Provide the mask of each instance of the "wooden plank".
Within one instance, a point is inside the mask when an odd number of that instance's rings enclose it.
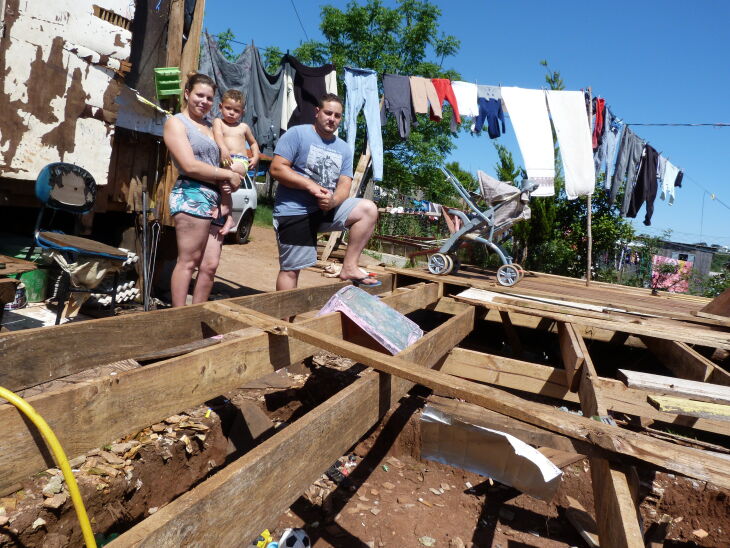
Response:
[[[558,332],[562,358],[566,377],[566,384],[572,392],[577,392],[581,376],[581,370],[585,361],[585,357],[578,343],[578,336],[573,325],[562,322],[558,322]]]
[[[402,359],[382,354],[297,325],[276,322],[276,326],[290,336],[345,357],[351,358],[385,373],[398,376],[432,389],[443,395],[464,399],[481,406],[549,430],[594,444],[613,453],[629,456],[645,462],[723,487],[730,487],[730,462],[707,453],[676,445],[568,413],[561,413],[557,415],[553,407],[528,401],[498,389],[465,381],[439,371],[425,371]]]
[[[71,458],[161,420],[184,409],[196,405],[271,372],[311,356],[318,348],[285,337],[273,336],[256,329],[238,332],[239,337],[195,352],[115,375],[91,379],[68,387],[29,398],[29,402],[49,423]],[[35,429],[30,428],[21,414],[11,404],[0,406],[0,490],[54,464],[38,448]],[[334,336],[342,336],[342,322],[339,314],[329,314],[301,323]],[[404,294],[383,300],[404,314],[420,308]],[[437,290],[432,285],[416,290],[424,297],[421,307],[431,297],[436,298]]]
[[[191,71],[195,71],[198,69],[201,44],[201,34],[205,9],[205,0],[196,0],[188,37],[187,41],[183,47],[180,64],[181,74],[185,75]]]
[[[351,198],[356,196],[362,183],[371,161],[371,153],[369,143],[368,144],[365,153],[360,156],[350,188],[349,197]],[[334,231],[330,233],[326,246],[321,254],[321,261],[327,261],[338,242],[340,241],[343,233],[342,231]]]
[[[221,339],[207,338],[191,342],[156,351],[145,353],[134,357],[134,359],[139,362],[145,362],[158,361],[182,355],[220,343]]]
[[[517,333],[512,323],[508,312],[500,311],[500,316],[507,340],[514,354],[518,357],[524,356],[524,350]]]
[[[401,379],[370,371],[334,396],[198,486],[184,494],[109,544],[110,548],[137,547],[171,548],[181,546],[239,546],[242,539],[252,539],[271,523],[271,518],[284,512],[319,475],[363,436],[414,384]],[[450,349],[472,330],[474,310],[470,307],[432,331],[399,355],[422,368],[433,366]]]
[[[647,335],[661,339],[674,340],[716,348],[730,349],[730,336],[722,332],[686,326],[677,322],[666,321],[661,325],[651,325],[650,318],[633,321],[618,320],[612,315],[608,315],[604,318],[595,318],[576,312],[569,314],[545,310],[540,310],[519,305],[489,302],[472,298],[465,298],[457,295],[456,299],[461,301],[494,309],[520,313],[537,316],[563,322],[595,327],[639,335]],[[673,330],[676,325],[679,329]]]
[[[700,312],[711,314],[715,316],[730,317],[730,288],[724,291],[703,307],[700,310]]]
[[[585,459],[585,455],[563,451],[549,447],[541,447],[537,449],[556,466],[561,469],[565,468],[570,465]]]
[[[22,389],[106,363],[126,359],[203,339],[212,335],[224,333],[240,328],[241,324],[207,312],[202,304],[183,307],[125,315],[57,326],[0,334],[0,385],[12,390]],[[281,317],[321,308],[332,295],[348,283],[341,282],[330,285],[238,297],[232,301],[277,317]],[[369,290],[376,294],[389,291],[392,286],[392,274],[381,276],[384,285]]]
[[[464,349],[456,348],[449,355],[441,367],[440,371],[471,380],[475,380],[496,386],[545,396],[571,402],[578,402],[578,396],[566,388],[564,371],[556,368]],[[660,412],[646,401],[646,393],[626,386],[622,383],[613,379],[599,378],[598,382],[609,410],[665,423],[694,428],[698,430],[730,436],[725,422],[706,419],[685,417]]]
[[[642,336],[641,339],[651,352],[661,360],[664,366],[675,374],[679,378],[696,381],[710,381],[716,384],[730,386],[730,373],[721,368],[709,359],[700,354],[685,343],[656,337]]]
[[[648,395],[647,398],[649,402],[663,412],[672,413],[696,417],[711,418],[719,420],[730,421],[730,405],[717,404],[668,396]]]
[[[38,267],[35,262],[25,260],[0,254],[0,276],[9,276],[34,270]]]
[[[184,0],[170,0],[170,10],[168,24],[167,40],[166,59],[166,67],[179,67],[181,62],[184,18]],[[183,84],[187,78],[186,74],[182,74]]]
[[[652,374],[620,369],[619,376],[629,387],[645,391],[688,398],[695,400],[721,404],[730,404],[730,387],[702,382],[693,381]]]
[[[594,504],[600,542],[603,546],[643,548],[643,536],[640,524],[638,507],[630,485],[631,472],[626,465],[613,462],[601,457],[589,456]],[[583,339],[574,334],[569,344],[574,344],[572,355],[582,355],[584,359],[578,390],[582,413],[588,417],[603,417],[608,415],[608,409],[602,394],[597,385],[598,376]],[[573,331],[571,324],[566,324],[565,331]],[[637,493],[638,485],[632,490]]]

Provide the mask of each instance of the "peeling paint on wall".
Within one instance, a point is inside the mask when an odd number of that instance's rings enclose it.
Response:
[[[33,180],[44,166],[55,161],[71,162],[87,169],[99,184],[107,184],[117,106],[115,100],[121,86],[117,73],[130,58],[132,32],[94,15],[94,4],[129,20],[133,19],[135,6],[133,0],[56,0],[49,2],[34,0],[6,0],[3,16],[5,31],[0,40],[0,134],[0,175],[10,178]]]

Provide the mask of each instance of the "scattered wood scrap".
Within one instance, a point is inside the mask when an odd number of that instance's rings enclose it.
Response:
[[[619,369],[619,377],[630,387],[645,391],[672,396],[682,397],[694,400],[722,404],[730,404],[730,387],[708,383],[674,378],[659,375]]]
[[[650,403],[663,412],[672,413],[695,417],[709,418],[726,421],[730,421],[730,405],[716,404],[705,402],[667,396],[650,395],[646,397]]]

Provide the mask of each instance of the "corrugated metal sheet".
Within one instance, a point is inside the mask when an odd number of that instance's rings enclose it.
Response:
[[[117,107],[115,100],[121,84],[115,77],[129,59],[132,35],[124,23],[134,18],[134,0],[58,0],[46,2],[36,0],[6,0],[3,15],[5,30],[0,42],[0,96],[0,168],[3,177],[32,180],[46,164],[56,161],[72,162],[90,171],[99,185],[107,183],[114,123]],[[116,24],[103,19],[111,12]]]

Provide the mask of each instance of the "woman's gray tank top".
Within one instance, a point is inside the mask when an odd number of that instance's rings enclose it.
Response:
[[[214,140],[201,132],[191,120],[181,112],[174,116],[182,121],[185,126],[188,139],[192,149],[195,159],[213,166],[218,167],[220,163],[220,150]]]

